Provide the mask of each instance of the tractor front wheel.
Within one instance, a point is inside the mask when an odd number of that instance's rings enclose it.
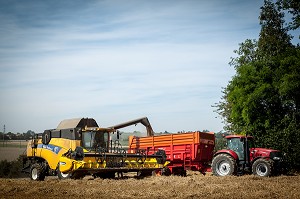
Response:
[[[32,180],[39,181],[43,181],[45,178],[45,173],[42,165],[38,163],[35,163],[31,166],[30,171],[30,176]]]
[[[236,173],[237,168],[235,159],[230,156],[231,155],[225,154],[220,154],[216,156],[215,156],[212,161],[212,171],[213,175],[218,176],[222,176],[235,175]]]
[[[272,175],[273,169],[273,160],[268,160],[260,158],[254,162],[252,166],[252,170],[253,174],[262,177],[268,177]]]

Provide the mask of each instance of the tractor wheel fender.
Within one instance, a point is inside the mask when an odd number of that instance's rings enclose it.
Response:
[[[267,177],[272,176],[274,169],[274,161],[271,159],[261,158],[259,158],[255,160],[252,165],[252,173],[257,176],[263,177]]]
[[[213,175],[217,176],[221,176],[236,175],[237,171],[237,167],[236,160],[232,156],[227,153],[218,153],[220,154],[215,155],[212,161],[212,171]]]
[[[30,176],[32,180],[39,181],[43,181],[45,178],[45,169],[44,169],[42,164],[38,163],[35,163],[31,165],[30,170]]]
[[[237,161],[239,159],[237,153],[232,150],[226,149],[221,150],[217,151],[214,155],[214,157],[218,156],[220,154],[225,154],[229,155]]]
[[[259,156],[255,158],[251,161],[251,165],[253,165],[254,162],[259,159],[264,159],[269,160],[269,157],[261,156]]]

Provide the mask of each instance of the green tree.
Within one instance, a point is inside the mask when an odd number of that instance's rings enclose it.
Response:
[[[288,10],[289,13],[293,15],[292,20],[289,24],[289,28],[292,29],[296,30],[297,29],[300,27],[300,4],[299,0],[279,0],[277,3],[279,6],[280,7],[286,10]]]
[[[264,4],[261,8],[260,19],[261,30],[259,36],[258,41],[249,39],[240,44],[239,50],[234,51],[238,56],[231,59],[230,65],[234,67],[236,71],[235,75],[223,91],[223,96],[221,100],[217,105],[217,112],[223,117],[225,124],[225,130],[237,133],[247,133],[255,136],[257,142],[260,146],[280,149],[287,154],[287,159],[290,166],[294,168],[300,168],[299,160],[300,158],[300,103],[300,50],[299,45],[295,46],[290,42],[292,38],[288,33],[289,29],[285,27],[284,15],[279,3],[276,4],[269,0],[265,0]]]

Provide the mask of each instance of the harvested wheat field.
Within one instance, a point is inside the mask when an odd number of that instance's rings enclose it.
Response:
[[[188,177],[170,176],[150,177],[142,179],[138,179],[130,177],[126,179],[105,179],[86,177],[81,180],[59,180],[55,177],[47,177],[43,182],[32,181],[29,179],[0,179],[0,197],[3,198],[90,198],[293,198],[291,199],[300,198],[300,176],[283,176],[267,178],[256,177],[251,175],[236,177],[217,177],[209,175],[205,176],[194,173],[189,173]]]

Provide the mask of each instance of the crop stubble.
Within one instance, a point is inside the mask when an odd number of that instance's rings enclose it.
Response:
[[[0,198],[6,198],[61,198],[71,197],[74,198],[165,198],[255,198],[300,198],[300,194],[299,190],[300,184],[300,176],[283,176],[267,178],[261,178],[250,175],[226,177],[217,177],[209,175],[205,176],[194,172],[189,172],[187,177],[171,176],[148,177],[143,179],[137,179],[130,177],[127,179],[105,179],[86,177],[81,180],[59,180],[55,177],[47,177],[45,181],[41,182],[32,181],[29,179],[0,179]]]

